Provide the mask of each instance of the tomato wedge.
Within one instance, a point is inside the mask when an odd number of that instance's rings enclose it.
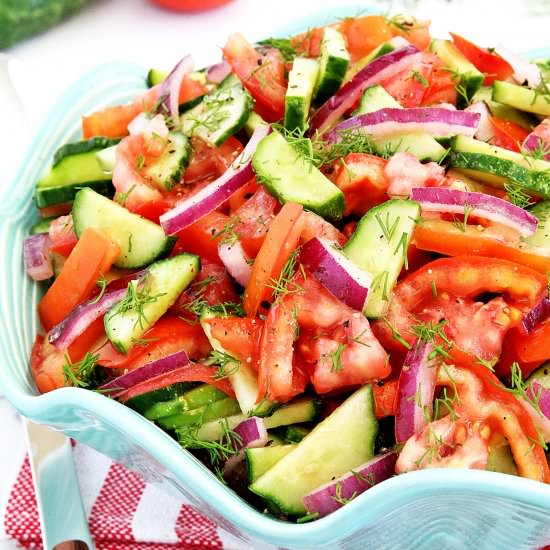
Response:
[[[43,327],[48,331],[65,318],[71,310],[87,298],[95,286],[100,275],[106,274],[120,253],[120,248],[103,233],[92,228],[87,228],[70,254],[61,271],[38,305],[38,310]]]
[[[527,249],[521,249],[514,245],[503,240],[497,232],[493,232],[490,227],[484,228],[482,232],[477,226],[456,227],[451,221],[431,220],[424,220],[415,227],[413,241],[417,248],[424,250],[452,256],[472,255],[496,258],[512,261],[545,274],[550,272],[550,257],[535,254]]]
[[[491,141],[492,144],[501,147],[520,153],[521,145],[530,132],[519,125],[511,121],[494,117],[489,117],[490,122],[494,130],[494,136]]]
[[[520,475],[529,478],[548,483],[550,479],[550,471],[543,449],[540,444],[541,439],[530,416],[514,395],[508,391],[490,370],[471,360],[460,365],[450,365],[439,369],[438,382],[458,392],[459,401],[456,407],[459,414],[463,413],[468,419],[487,421],[491,428],[506,437],[511,448]]]
[[[482,48],[462,37],[454,33],[450,32],[454,44],[459,51],[480,71],[485,75],[483,85],[492,85],[495,80],[505,80],[512,75],[513,69],[510,64],[497,54],[493,53],[486,49]]]
[[[157,376],[134,386],[121,395],[119,398],[123,403],[134,397],[157,390],[176,383],[183,382],[202,382],[210,384],[216,387],[231,397],[236,397],[230,383],[227,379],[216,379],[217,368],[198,363],[195,364],[191,363],[187,365],[174,370],[168,373]]]
[[[372,385],[373,391],[375,414],[376,418],[379,419],[389,416],[394,416],[396,411],[396,398],[398,382],[398,379],[393,379],[391,380],[386,380]]]
[[[298,245],[302,229],[300,219],[303,209],[301,205],[289,202],[284,205],[279,213],[272,221],[262,246],[259,251],[253,266],[250,280],[244,295],[243,307],[248,316],[255,317],[263,301],[270,299],[273,292],[269,285],[278,279],[285,264]]]
[[[127,355],[120,353],[108,342],[98,350],[98,364],[108,368],[132,370],[147,363],[179,351],[184,350],[191,360],[199,360],[208,356],[211,347],[200,325],[192,323],[175,315],[167,314],[160,319],[143,336],[143,343],[134,345]]]
[[[393,35],[392,31],[384,16],[376,15],[371,15],[357,18],[350,17],[341,22],[339,26],[339,31],[345,36],[352,63],[367,55],[375,48],[391,39]]]
[[[274,122],[284,117],[285,105],[286,83],[284,79],[284,63],[280,55],[262,56],[237,32],[230,36],[223,50],[224,57],[240,80],[256,101],[255,109],[267,122]]]

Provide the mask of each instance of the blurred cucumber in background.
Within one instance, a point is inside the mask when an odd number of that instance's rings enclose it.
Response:
[[[77,12],[85,5],[90,3],[94,0],[0,0],[0,50],[5,49],[18,42],[33,35],[40,33],[55,25],[64,18]]]

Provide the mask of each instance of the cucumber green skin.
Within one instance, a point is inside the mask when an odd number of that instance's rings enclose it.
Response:
[[[54,167],[67,156],[76,155],[96,151],[110,147],[119,143],[121,139],[117,138],[109,138],[100,136],[76,142],[68,143],[58,148],[54,154],[52,165]]]
[[[473,99],[472,102],[484,101],[487,105],[492,115],[495,117],[511,121],[516,123],[527,130],[531,130],[538,124],[538,120],[533,115],[492,100],[492,87],[482,86],[482,87]]]
[[[186,287],[190,284],[200,270],[200,261],[198,256],[191,254],[184,253],[166,259],[160,260],[149,266],[144,279],[150,281],[150,294],[158,297],[154,302],[143,304],[140,312],[133,309],[121,310],[124,300],[112,306],[104,316],[104,325],[106,335],[115,348],[122,353],[128,353],[135,343],[173,304]],[[128,286],[139,283],[131,281]]]
[[[280,437],[285,444],[292,443],[298,443],[312,430],[303,426],[295,425],[288,425],[275,430],[275,434]]]
[[[31,227],[30,232],[31,235],[39,234],[44,233],[48,233],[51,223],[57,218],[55,216],[46,218],[40,220]]]
[[[250,486],[250,490],[263,498],[270,508],[276,508],[287,514],[294,515],[303,515],[306,511],[301,498],[321,485],[345,473],[373,457],[376,436],[378,432],[378,424],[374,412],[374,403],[372,387],[367,384],[355,392],[329,416],[321,422],[289,453]]]
[[[178,109],[180,115],[185,113],[194,107],[201,103],[205,96],[206,95],[202,95],[185,102],[181,104],[180,104]]]
[[[492,100],[515,108],[524,111],[546,116],[550,116],[550,96],[542,94],[537,94],[537,92],[519,85],[509,83],[500,81],[493,82],[492,96]]]
[[[542,385],[546,389],[550,390],[550,363],[546,363],[540,367],[533,372],[528,378],[526,382],[529,384],[535,380]]]
[[[519,165],[510,160],[493,157],[489,155],[480,153],[469,153],[452,151],[448,157],[448,164],[458,170],[463,171],[468,175],[497,187],[503,187],[505,183],[510,182],[516,184],[533,195],[548,199],[550,198],[550,173],[530,170]]]
[[[121,249],[121,253],[115,265],[122,268],[135,268],[142,267],[169,253],[178,238],[166,236],[161,227],[148,220],[130,212],[118,204],[96,193],[92,189],[84,188],[76,194],[72,211],[75,231],[78,237],[89,227],[104,231]],[[131,232],[127,232],[131,227]],[[131,245],[129,239],[131,235]]]
[[[282,406],[270,415],[263,418],[267,429],[271,430],[280,426],[305,422],[312,422],[318,419],[321,409],[321,403],[318,399],[302,398]],[[198,437],[204,441],[215,441],[219,439],[222,434],[221,427],[218,422],[207,422],[202,425],[198,433]],[[232,429],[249,416],[238,414],[225,418],[230,429]]]
[[[152,68],[148,71],[146,79],[147,85],[150,88],[156,85],[161,83],[165,80],[169,73],[170,72]]]
[[[310,107],[319,72],[319,65],[317,61],[309,59],[300,58],[296,58],[289,74],[287,91],[285,95],[285,104],[284,125],[286,129],[290,131],[297,130],[304,131],[307,127]]]
[[[140,413],[142,413],[159,402],[171,400],[178,398],[194,388],[199,384],[195,382],[178,382],[162,388],[133,397],[125,402],[125,405]]]
[[[306,127],[309,113],[310,104],[306,102],[304,98],[295,96],[287,96],[285,99],[285,104],[284,127],[290,131],[298,129],[303,131]]]
[[[245,449],[245,453],[249,483],[252,483],[271,468],[285,456],[293,450],[297,445],[293,443],[289,444],[283,445],[277,445],[259,448]]]
[[[329,99],[341,86],[345,78],[349,65],[349,60],[333,56],[329,56],[326,63],[325,71],[321,74],[315,98],[315,103],[318,104],[322,103]]]
[[[260,182],[282,203],[295,202],[331,221],[339,221],[342,217],[345,204],[343,193],[316,168],[300,156],[284,138],[277,132],[273,132],[261,140],[253,156],[252,161],[253,168]]]
[[[36,185],[35,194],[35,201],[39,208],[51,205],[71,202],[82,187],[90,187],[102,194],[109,195],[114,192],[111,182],[111,175],[104,172],[95,154],[98,149],[78,154],[66,155],[41,178]]]
[[[360,220],[354,233],[343,249],[345,254],[359,266],[371,273],[374,281],[378,281],[372,285],[364,310],[366,316],[372,318],[378,318],[385,312],[389,297],[400,273],[404,262],[403,248],[399,244],[405,233],[405,245],[408,249],[412,237],[415,221],[420,216],[420,207],[418,203],[408,200],[392,199],[370,210]],[[381,228],[379,218],[390,228],[396,223],[396,227],[388,241]],[[381,275],[386,272],[387,276]]]
[[[164,429],[173,429],[196,425],[205,422],[223,418],[238,413],[240,409],[237,401],[230,398],[225,398],[206,405],[166,417],[158,418],[157,423]]]
[[[203,384],[173,399],[166,401],[157,402],[143,412],[144,416],[150,420],[156,420],[160,418],[177,414],[213,403],[227,397],[225,393],[210,384]]]
[[[96,181],[90,181],[71,184],[66,184],[58,186],[39,188],[38,186],[35,190],[34,197],[37,207],[41,208],[54,205],[69,203],[73,202],[78,192],[85,188],[89,188],[97,193],[109,198],[114,195],[115,190],[113,186],[109,174],[108,179]]]

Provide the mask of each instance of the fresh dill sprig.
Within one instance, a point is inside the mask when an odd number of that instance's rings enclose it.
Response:
[[[539,402],[541,396],[541,392],[536,392],[533,388],[532,383],[526,383],[523,379],[523,374],[521,368],[517,362],[513,362],[511,366],[510,387],[503,386],[507,392],[514,394],[519,399],[523,399],[527,402],[542,416]]]
[[[392,323],[385,317],[384,316],[383,320],[390,330],[393,338],[400,343],[408,350],[412,349],[412,347],[403,337]]]
[[[409,236],[407,232],[403,232],[399,241],[393,253],[395,256],[401,249],[401,254],[403,263],[406,270],[408,270],[408,238]]]
[[[357,491],[354,491],[351,496],[346,498],[342,494],[342,484],[340,481],[336,483],[335,490],[335,495],[331,497],[334,501],[343,506],[347,504],[351,501],[358,495]]]
[[[142,281],[133,280],[128,283],[127,291],[123,299],[116,305],[116,315],[122,315],[128,312],[135,312],[137,316],[135,325],[143,329],[148,322],[148,320],[144,310],[146,305],[156,302],[160,297],[165,295],[165,293],[151,294],[150,286],[146,279]]]
[[[387,211],[385,222],[382,218],[379,213],[375,213],[375,218],[380,227],[381,230],[387,242],[390,242],[394,235],[398,225],[399,221],[399,217],[396,217],[392,224],[390,226],[390,215]]]
[[[217,350],[212,350],[209,357],[205,360],[205,364],[209,366],[217,366],[217,371],[213,378],[220,380],[228,377],[236,373],[240,367],[240,361],[236,358],[228,353]]]
[[[138,156],[137,154],[135,161],[135,165],[136,171],[140,172],[143,168],[145,164],[145,159],[144,155],[140,154]]]
[[[438,358],[442,357],[447,360],[450,356],[450,352],[453,346],[453,344],[446,334],[444,328],[446,324],[446,320],[442,320],[438,322],[431,321],[412,326],[411,329],[412,333],[417,337],[419,341],[430,344],[432,348],[427,358],[429,362]]]
[[[198,434],[199,430],[202,425],[202,422],[197,423],[177,430],[178,441],[182,447],[186,448],[201,449],[206,450],[209,454],[210,461],[213,466],[219,465],[238,452],[238,448],[242,443],[242,439],[237,433],[230,429],[227,419],[223,418],[219,422],[222,433],[218,441],[206,441],[199,439]]]
[[[298,250],[295,250],[289,257],[284,266],[278,279],[271,279],[269,283],[266,286],[272,289],[274,298],[276,299],[280,296],[286,295],[290,293],[297,292],[303,290],[301,286],[292,282],[292,280],[296,270],[297,258]]]
[[[99,288],[99,292],[97,296],[89,303],[91,304],[96,304],[100,301],[104,294],[108,284],[107,280],[103,274],[100,274],[100,276],[97,280],[95,285]]]
[[[415,70],[413,70],[410,78],[415,80],[421,84],[422,86],[426,87],[430,86],[428,81],[419,71]]]
[[[66,363],[63,367],[64,384],[72,386],[86,388],[92,385],[99,354],[93,354],[88,352],[82,360],[76,363],[72,364],[68,355],[65,356]]]
[[[492,359],[490,360],[486,360],[482,358],[478,357],[476,359],[476,363],[488,369],[489,370],[494,372],[494,368],[498,360],[497,358]]]
[[[453,225],[458,228],[461,232],[465,233],[466,231],[468,221],[469,217],[475,208],[474,206],[469,204],[464,204],[464,211],[463,220],[459,220],[455,219],[453,222]]]
[[[373,279],[371,285],[372,291],[374,292],[382,288],[382,297],[384,301],[389,299],[388,287],[389,281],[389,270],[384,270],[377,274]]]
[[[126,201],[131,193],[136,189],[136,184],[133,184],[128,190],[128,191],[120,193],[117,193],[115,198],[118,203],[124,206]]]
[[[441,418],[443,415],[443,409],[445,409],[451,420],[454,421],[459,417],[454,407],[458,400],[456,394],[451,397],[448,393],[447,387],[444,387],[442,393],[439,397],[435,399],[434,404],[434,418],[437,419]]]
[[[521,208],[526,208],[534,204],[530,197],[518,184],[511,182],[504,182],[504,188],[511,203]]]
[[[350,153],[356,153],[361,152],[370,153],[374,153],[375,149],[370,136],[356,128],[352,128],[344,130],[338,132],[338,141],[331,143],[324,141],[321,137],[316,134],[311,137],[306,136],[307,129],[300,129],[288,130],[279,124],[274,124],[273,127],[282,134],[290,145],[307,161],[317,168],[330,164],[335,161],[339,161]]]
[[[342,355],[345,350],[347,346],[346,344],[342,342],[338,344],[336,349],[327,356],[330,358],[331,364],[331,372],[340,372],[343,368]]]

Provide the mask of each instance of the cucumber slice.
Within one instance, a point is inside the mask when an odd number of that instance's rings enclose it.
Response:
[[[319,72],[315,95],[315,102],[320,103],[325,101],[335,93],[341,86],[345,78],[350,62],[350,55],[347,49],[345,40],[342,34],[338,31],[330,27],[325,27],[321,45],[321,52]]]
[[[531,208],[530,209],[531,214],[535,215],[539,221],[535,233],[524,240],[525,246],[529,248],[535,248],[544,250],[546,254],[550,254],[550,201],[544,200],[538,203]]]
[[[247,121],[253,106],[253,101],[250,95],[239,82],[235,82],[231,74],[215,91],[205,96],[201,102],[195,107],[183,114],[181,118],[181,127],[184,134],[190,137],[194,136],[200,138],[212,147],[216,147],[220,145],[228,138],[240,130]],[[229,82],[224,86],[225,81]]]
[[[164,71],[159,69],[152,68],[148,71],[146,79],[147,86],[151,88],[152,87],[163,82],[165,80],[169,73],[168,71]]]
[[[102,150],[95,152],[96,158],[103,171],[107,174],[112,174],[116,161],[116,155],[117,145],[113,145]]]
[[[543,160],[533,159],[523,155],[470,138],[458,136],[451,140],[451,147],[452,151],[448,158],[448,164],[457,170],[496,187],[502,187],[507,183],[513,183],[536,195],[546,198],[550,198],[550,163]]]
[[[240,406],[243,413],[247,415],[263,416],[271,411],[275,405],[273,402],[266,400],[256,403],[258,397],[259,391],[257,380],[257,374],[246,364],[236,361],[238,364],[238,368],[232,368],[228,377]],[[205,320],[219,316],[218,312],[215,314],[206,307],[204,307],[201,312],[200,319],[201,325],[205,334],[214,350],[225,353],[226,351],[218,340],[213,338],[210,326]]]
[[[101,150],[115,145],[121,140],[118,138],[94,137],[89,139],[76,142],[68,143],[58,148],[54,154],[52,165],[54,167],[62,161],[66,157]]]
[[[30,232],[31,235],[45,233],[49,233],[49,228],[52,222],[57,218],[55,216],[46,218],[40,220],[31,227]]]
[[[389,138],[381,139],[373,139],[373,143],[377,150],[378,154],[383,154],[387,151],[405,151],[410,153],[420,160],[431,160],[437,162],[443,158],[446,153],[446,149],[439,144],[432,136],[426,133],[409,133]],[[376,111],[387,107],[401,108],[400,104],[380,85],[374,85],[365,90],[361,99],[360,105],[355,114],[359,115]]]
[[[133,397],[125,402],[126,405],[142,414],[148,409],[152,407],[159,402],[171,400],[178,398],[197,386],[197,382],[178,382],[159,389],[143,393]]]
[[[164,429],[173,429],[195,425],[203,422],[210,421],[226,417],[238,413],[240,410],[238,402],[231,398],[225,398],[204,406],[196,408],[176,414],[157,419],[157,423]]]
[[[104,171],[97,158],[96,152],[102,149],[101,144],[107,144],[111,146],[118,141],[105,138],[92,138],[94,139],[65,145],[56,152],[55,163],[45,175],[37,182],[35,192],[35,201],[39,208],[52,205],[71,202],[80,189],[89,187],[104,195],[111,195],[114,191],[111,182],[111,174]]]
[[[295,515],[300,515],[306,512],[301,498],[317,487],[345,473],[373,457],[374,444],[379,425],[375,417],[372,387],[367,384],[355,392],[328,417],[321,422],[289,453],[250,486],[251,490],[285,513]]]
[[[244,130],[249,137],[253,134],[256,129],[261,125],[267,125],[268,123],[262,119],[262,117],[253,111],[252,111],[249,116],[244,126]]]
[[[252,483],[265,473],[284,457],[298,446],[295,444],[288,444],[286,445],[273,445],[266,447],[259,448],[245,449],[245,454],[246,458],[249,483]]]
[[[550,390],[550,363],[546,363],[540,367],[533,372],[528,378],[526,382],[529,384],[534,380],[535,380],[545,388]]]
[[[203,384],[181,395],[179,395],[170,400],[157,402],[150,406],[143,412],[144,416],[150,420],[156,420],[160,418],[175,415],[190,410],[208,405],[227,397],[225,393],[210,384]]]
[[[75,232],[79,237],[89,226],[103,231],[121,248],[121,254],[116,263],[116,267],[127,268],[137,268],[147,265],[159,257],[168,254],[175,242],[175,238],[167,236],[160,226],[135,214],[130,212],[120,205],[85,187],[77,193],[72,210]]]
[[[463,94],[459,94],[459,107],[469,103],[481,87],[485,76],[469,61],[462,54],[450,41],[435,39],[430,43],[430,50],[438,55],[448,67],[449,71],[455,75],[456,79],[456,85],[462,86],[463,90]]]
[[[524,111],[545,116],[550,116],[550,95],[545,94],[541,94],[534,90],[522,86],[501,81],[496,81],[493,83],[492,100],[515,108]]]
[[[395,50],[395,47],[391,43],[387,42],[382,44],[376,48],[366,56],[360,59],[349,67],[347,75],[345,80],[348,81],[356,74],[375,59],[381,56],[391,52]]]
[[[311,430],[311,428],[307,428],[303,426],[295,425],[288,425],[290,426],[285,426],[275,429],[275,434],[279,436],[284,443],[299,443]]]
[[[301,398],[279,408],[269,416],[263,418],[267,429],[272,429],[280,426],[305,422],[310,422],[316,420],[319,415],[321,406],[319,401],[311,398]],[[222,427],[218,421],[204,423],[200,428],[197,435],[198,439],[205,441],[212,441],[219,440],[222,434]],[[230,416],[225,419],[230,430],[249,417],[241,414]]]
[[[123,299],[109,309],[104,318],[106,335],[114,346],[123,353],[127,353],[134,344],[173,304],[181,293],[191,282],[200,270],[199,256],[183,253],[167,259],[158,261],[148,267],[147,274],[140,280],[129,281],[128,289]]]
[[[408,200],[392,199],[370,210],[361,219],[354,233],[344,248],[346,255],[359,266],[371,273],[373,277],[373,282],[363,313],[370,318],[378,318],[385,312],[391,292],[402,269],[415,224],[420,214],[420,207],[418,203]]]
[[[513,122],[530,131],[534,126],[538,125],[538,121],[533,115],[492,100],[492,87],[483,86],[473,98],[472,102],[483,101],[487,104],[492,116]]]
[[[313,93],[319,73],[319,64],[315,60],[303,58],[295,58],[292,68],[289,74],[288,88],[285,97],[285,108],[284,125],[287,130],[291,131],[297,129],[301,131],[306,129]]]
[[[188,166],[191,153],[191,146],[187,137],[182,132],[171,132],[168,136],[168,143],[166,151],[152,164],[146,167],[143,171],[143,175],[153,181],[157,186],[163,190],[170,191],[175,184],[179,183],[186,167]]]
[[[281,203],[294,202],[304,205],[308,209],[331,221],[335,221],[341,219],[344,209],[344,195],[338,188],[315,167],[299,154],[284,138],[280,133],[274,131],[260,142],[253,156],[252,162],[254,170],[259,181],[267,187],[271,194],[277,197]]]
[[[490,471],[503,473],[513,475],[517,475],[517,468],[509,445],[504,444],[499,446],[491,446],[489,449],[489,455],[487,463],[486,470]]]

